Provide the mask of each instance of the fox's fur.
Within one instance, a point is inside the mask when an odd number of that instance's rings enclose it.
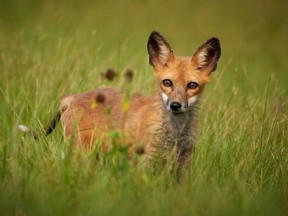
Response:
[[[74,143],[88,147],[97,139],[103,139],[103,150],[109,150],[105,143],[109,137],[105,136],[107,131],[117,129],[124,134],[132,152],[139,146],[143,147],[144,153],[148,159],[155,154],[158,149],[165,158],[166,153],[173,149],[181,166],[190,156],[196,139],[198,103],[202,92],[209,79],[210,75],[216,68],[221,52],[219,40],[215,38],[210,39],[197,49],[193,56],[189,57],[183,57],[175,56],[172,49],[168,43],[160,33],[153,31],[150,35],[147,46],[149,57],[149,62],[153,66],[158,88],[158,93],[150,97],[139,95],[135,95],[130,99],[128,110],[122,109],[123,99],[120,91],[110,88],[102,88],[85,93],[72,95],[64,97],[60,100],[59,111],[54,119],[45,132],[46,135],[50,133],[56,124],[57,120],[61,121],[65,137],[69,138],[74,137]]]

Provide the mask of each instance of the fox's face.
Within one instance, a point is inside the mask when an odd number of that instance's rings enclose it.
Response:
[[[157,32],[152,32],[149,38],[147,46],[149,55],[149,62],[154,67],[155,75],[159,85],[159,91],[166,109],[174,113],[183,113],[185,112],[195,105],[199,98],[200,93],[203,91],[206,84],[209,80],[210,74],[216,69],[218,60],[221,54],[220,41],[216,38],[212,38],[198,48],[192,57],[184,57],[174,56],[173,51],[165,39]]]

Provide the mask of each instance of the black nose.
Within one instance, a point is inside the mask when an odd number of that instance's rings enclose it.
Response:
[[[172,102],[170,106],[171,110],[176,112],[180,110],[181,108],[181,104],[178,102]]]

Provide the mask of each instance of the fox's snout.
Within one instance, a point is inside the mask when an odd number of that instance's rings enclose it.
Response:
[[[170,111],[174,113],[183,113],[187,111],[196,104],[197,100],[198,100],[198,96],[196,95],[193,96],[187,100],[183,98],[175,97],[173,97],[173,93],[169,98],[166,94],[162,92],[161,94],[163,102],[167,111]]]
[[[182,105],[178,102],[172,102],[170,105],[170,109],[174,112],[179,112],[181,109]]]

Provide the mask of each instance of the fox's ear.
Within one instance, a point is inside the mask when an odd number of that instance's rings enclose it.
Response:
[[[200,71],[204,71],[210,74],[211,72],[215,71],[217,67],[217,63],[221,55],[221,51],[220,42],[218,38],[212,38],[207,41],[201,46],[197,49],[192,58],[192,62],[193,61],[196,63],[197,67]]]
[[[156,67],[158,65],[163,66],[167,66],[167,63],[172,60],[174,59],[173,51],[168,43],[165,39],[159,32],[153,31],[152,31],[150,35],[148,40],[147,47],[149,55],[149,63],[154,67]]]

